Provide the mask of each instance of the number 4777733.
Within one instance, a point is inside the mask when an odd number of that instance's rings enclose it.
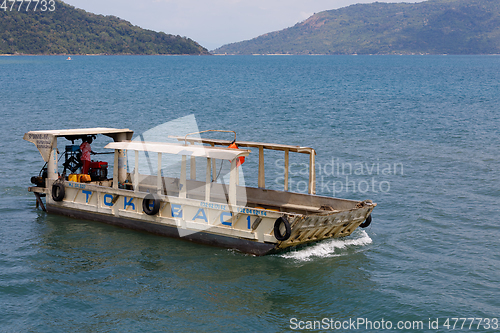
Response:
[[[0,0],[1,5],[0,6],[0,10],[7,11],[19,11],[17,12],[24,11],[26,12],[31,11],[39,11],[43,12],[48,11],[52,12],[55,11],[55,0]]]

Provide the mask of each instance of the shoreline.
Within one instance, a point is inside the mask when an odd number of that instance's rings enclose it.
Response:
[[[211,56],[211,54],[0,54],[0,57],[21,56],[72,56],[70,57],[77,56]]]
[[[68,57],[83,56],[499,56],[500,54],[278,54],[227,54],[214,53],[210,54],[143,54],[0,54],[0,57],[27,56],[64,56]]]

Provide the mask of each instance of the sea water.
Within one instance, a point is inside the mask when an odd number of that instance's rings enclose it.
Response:
[[[499,222],[500,184],[500,56],[229,56],[181,57],[159,56],[74,56],[70,62],[60,56],[16,57],[0,57],[1,113],[0,150],[0,332],[154,332],[177,331],[203,332],[294,331],[311,328],[323,331],[401,331],[428,332],[452,329],[466,331],[494,331],[500,317],[500,226]],[[371,226],[343,239],[328,240],[270,256],[256,257],[229,250],[204,246],[92,222],[47,214],[36,208],[33,194],[27,192],[31,176],[37,175],[44,163],[34,145],[21,139],[30,130],[100,127],[131,128],[137,135],[161,124],[183,117],[195,117],[199,130],[214,129],[236,130],[238,139],[315,147],[316,151],[317,194],[359,200],[370,199],[377,203]],[[290,153],[290,191],[307,192],[308,156]],[[283,189],[284,166],[282,152],[266,152],[266,188]],[[256,186],[257,152],[252,152],[242,167],[247,185]],[[464,324],[451,318],[482,318]],[[92,149],[100,151],[105,140],[96,140]]]

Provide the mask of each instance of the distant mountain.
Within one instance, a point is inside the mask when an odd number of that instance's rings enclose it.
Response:
[[[213,51],[213,53],[242,54],[500,54],[500,0],[430,0],[419,3],[386,3],[358,4],[336,10],[331,10],[318,13],[290,28],[266,34],[251,40],[225,45]]]
[[[33,1],[28,8],[28,1],[16,1],[12,7],[12,1],[0,1],[0,5],[7,5],[0,9],[0,54],[189,54],[193,55],[208,54],[207,50],[189,38],[183,37],[142,29],[116,17],[96,15],[66,4],[58,0],[54,3],[46,0],[44,8],[41,0],[40,3]],[[37,10],[34,10],[36,2],[38,5]]]

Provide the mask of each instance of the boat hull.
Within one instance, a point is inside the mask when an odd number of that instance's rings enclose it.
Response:
[[[251,206],[233,206],[219,202],[211,202],[203,201],[204,193],[199,194],[191,192],[190,198],[182,198],[175,192],[170,196],[156,194],[156,211],[152,211],[150,199],[145,199],[152,194],[146,192],[112,188],[109,183],[88,184],[65,181],[66,182],[50,182],[46,188],[30,187],[29,190],[37,195],[37,203],[40,195],[46,195],[47,212],[82,219],[91,220],[117,226],[185,240],[201,244],[233,249],[241,252],[260,256],[300,245],[328,239],[348,236],[367,219],[376,205],[368,201],[360,202],[316,196],[304,195],[268,190],[246,188],[247,196]],[[168,189],[176,180],[164,179]]]
[[[85,219],[104,223],[129,229],[143,231],[159,235],[188,241],[200,244],[237,250],[244,253],[260,256],[274,252],[276,249],[276,244],[264,243],[219,235],[207,232],[201,232],[191,233],[181,237],[177,227],[152,223],[142,220],[137,220],[128,218],[73,209],[49,204],[47,207],[47,212],[79,219]]]

